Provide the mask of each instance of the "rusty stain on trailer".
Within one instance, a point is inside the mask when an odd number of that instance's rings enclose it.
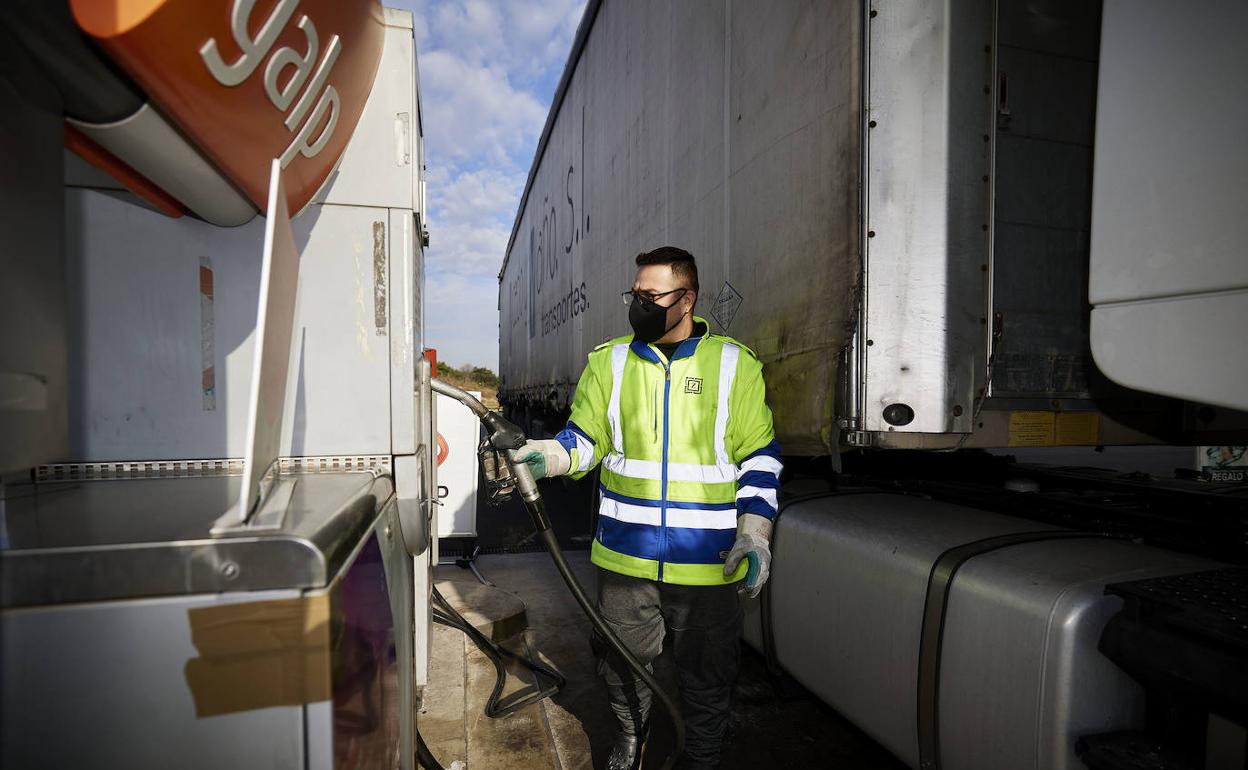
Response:
[[[216,411],[215,384],[215,319],[214,312],[215,290],[215,276],[209,257],[201,256],[199,262],[199,273],[198,277],[201,318],[201,365],[202,407],[204,411]]]
[[[383,221],[375,221],[372,228],[373,236],[374,299],[374,320],[377,336],[385,336],[387,332],[387,294],[386,277],[387,271],[385,225]]]

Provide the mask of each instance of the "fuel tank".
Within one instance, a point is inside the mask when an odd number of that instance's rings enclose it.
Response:
[[[1083,734],[1142,726],[1144,690],[1097,650],[1098,637],[1122,600],[1103,594],[1106,583],[1220,567],[1216,562],[1090,533],[1083,535],[1014,517],[920,497],[881,491],[802,498],[783,507],[773,542],[774,559],[767,614],[758,602],[747,609],[746,641],[763,651],[768,646],[784,670],[914,769],[934,758],[944,770],[1069,769],[1082,768],[1073,748]],[[949,575],[946,591],[929,592],[929,584]],[[945,597],[943,614],[928,606],[930,592],[936,602]],[[771,643],[764,645],[765,614],[770,615]],[[934,678],[922,686],[923,663]]]

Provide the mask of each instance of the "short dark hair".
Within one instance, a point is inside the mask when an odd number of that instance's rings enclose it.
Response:
[[[637,266],[660,265],[668,265],[676,277],[686,283],[695,294],[699,293],[698,271],[693,255],[682,249],[672,246],[663,246],[648,252],[638,254],[635,261]]]

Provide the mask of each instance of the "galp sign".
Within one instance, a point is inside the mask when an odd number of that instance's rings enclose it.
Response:
[[[302,209],[326,180],[340,158],[362,112],[379,63],[384,36],[383,10],[376,0],[71,0],[75,19],[143,89],[156,107],[185,133],[204,155],[262,210],[266,202],[269,161],[280,158],[289,208],[293,213]]]

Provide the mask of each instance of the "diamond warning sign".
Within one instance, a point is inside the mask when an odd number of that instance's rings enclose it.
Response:
[[[725,282],[711,309],[711,315],[726,332],[729,328],[743,300],[742,295],[729,283]]]

